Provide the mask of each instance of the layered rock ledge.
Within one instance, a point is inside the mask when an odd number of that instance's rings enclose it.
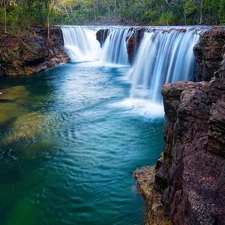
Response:
[[[145,197],[151,195],[150,199],[160,198],[161,207],[164,209],[164,215],[168,220],[168,213],[172,224],[179,225],[223,225],[225,220],[225,59],[220,69],[214,74],[213,79],[209,82],[180,82],[173,84],[166,84],[162,91],[165,111],[164,134],[165,145],[164,150],[154,169],[150,176],[145,177],[144,187],[142,176],[149,173],[149,169],[143,168],[134,172],[134,175],[137,179],[141,190]],[[149,209],[149,196],[147,202],[147,214],[145,224],[169,224],[162,222],[158,223],[152,220],[153,216],[155,201],[151,203]]]
[[[62,63],[66,63],[70,60],[63,46],[63,36],[60,27],[52,27],[50,31],[50,39],[47,38],[47,30],[44,28],[32,28],[28,34],[23,34],[25,33],[14,35],[5,33],[1,34],[0,39],[0,76],[31,75],[55,66]]]

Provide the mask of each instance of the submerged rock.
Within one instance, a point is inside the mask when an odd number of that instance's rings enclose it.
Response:
[[[29,91],[23,86],[14,86],[16,87],[12,87],[0,90],[0,100],[11,100],[9,101],[17,100],[21,100],[28,97],[29,93]]]
[[[24,139],[31,140],[35,138],[36,136],[40,135],[44,126],[46,119],[45,121],[45,116],[39,113],[32,112],[34,113],[29,113],[21,116],[16,119],[12,126],[12,132],[7,136],[4,139],[5,142],[11,142],[15,141],[19,139]]]
[[[23,86],[14,86],[16,87],[12,87],[0,90],[0,124],[2,124],[8,122],[14,118],[16,118],[19,116],[20,116],[25,113],[25,111],[20,104],[24,102],[24,101],[29,95],[29,91]]]
[[[19,116],[23,113],[24,113],[24,109],[18,106],[19,105],[15,103],[3,102],[5,103],[0,103],[0,125],[1,125],[11,120],[11,119],[15,118]]]

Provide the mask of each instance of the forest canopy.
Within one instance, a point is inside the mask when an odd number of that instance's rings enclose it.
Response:
[[[86,25],[169,25],[221,25],[225,24],[225,17],[224,13],[225,9],[225,0],[39,0],[0,0],[0,20],[5,30],[15,31],[19,28],[25,29],[31,26],[47,26],[55,24]]]

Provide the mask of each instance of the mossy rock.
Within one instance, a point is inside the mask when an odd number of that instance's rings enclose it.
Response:
[[[22,102],[20,101],[27,98],[29,94],[29,91],[23,86],[14,86],[16,87],[12,87],[0,90],[0,100],[19,101],[18,102],[18,103]]]
[[[24,113],[24,109],[21,108],[18,104],[14,103],[4,102],[5,103],[0,103],[0,125],[6,122],[7,122],[13,118],[15,118],[19,116]]]
[[[23,138],[21,139],[25,139],[32,140],[33,139],[40,134],[45,123],[45,116],[41,114],[33,112],[33,113],[26,114],[21,116],[17,118],[13,124],[12,132],[7,136],[5,137],[4,141],[9,142],[11,142]]]

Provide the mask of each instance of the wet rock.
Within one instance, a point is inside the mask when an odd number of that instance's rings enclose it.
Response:
[[[3,142],[9,142],[18,141],[19,139],[23,139],[32,140],[37,136],[41,134],[42,129],[46,121],[45,118],[46,120],[45,116],[39,113],[34,113],[36,112],[32,113],[25,114],[21,116],[16,119],[12,126],[12,130],[10,134],[4,138]]]
[[[96,39],[99,41],[101,48],[105,42],[105,41],[107,38],[109,34],[109,29],[102,29],[98,30],[96,34]]]
[[[3,100],[9,100],[11,101],[18,100],[18,101],[28,97],[29,93],[29,91],[23,86],[14,86],[16,87],[12,87],[0,90],[0,103],[2,99]]]
[[[148,166],[150,167],[145,167],[138,169],[134,171],[133,176],[137,179],[140,192],[143,196],[145,200],[147,212],[146,213],[145,224],[148,225],[169,225],[173,224],[170,221],[168,212],[161,202],[161,193],[157,192],[154,188],[155,175],[155,171],[154,167]]]
[[[146,30],[146,28],[142,27],[143,28],[133,27],[129,29],[126,39],[127,47],[128,59],[130,64],[132,64],[134,62],[135,56],[138,50],[143,37]],[[99,42],[101,46],[102,47],[105,41],[109,34],[109,29],[100,29],[96,34],[96,38]]]
[[[127,45],[127,50],[129,62],[132,65],[135,59],[135,56],[139,48],[141,42],[143,38],[145,30],[147,29],[143,28],[130,28],[126,39]]]
[[[0,125],[1,125],[21,115],[25,112],[24,111],[19,105],[15,103],[5,102],[0,102]]]

